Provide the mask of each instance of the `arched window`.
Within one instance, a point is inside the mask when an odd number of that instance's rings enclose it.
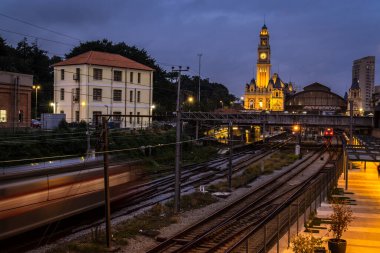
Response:
[[[249,107],[250,109],[254,109],[254,101],[252,98],[249,102]]]

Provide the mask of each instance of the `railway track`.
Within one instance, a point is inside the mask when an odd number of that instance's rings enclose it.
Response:
[[[278,174],[270,180],[256,188],[249,193],[225,208],[215,213],[191,227],[167,240],[149,251],[149,253],[158,252],[224,252],[225,249],[232,245],[250,228],[259,223],[262,219],[275,210],[284,201],[297,191],[303,182],[294,182],[294,177],[304,177],[303,172],[312,164],[318,161],[322,154],[327,157],[325,148],[324,150],[317,152],[301,162],[293,165],[287,170]],[[328,162],[326,159],[321,163],[321,167]],[[287,182],[293,180],[294,185],[289,185]]]
[[[38,230],[32,230],[24,234],[20,233],[25,230],[18,231],[19,236],[13,237],[8,240],[2,240],[8,237],[16,235],[14,233],[7,235],[5,230],[1,231],[2,232],[0,244],[10,248],[5,252],[20,252],[28,248],[32,248],[42,243],[48,242],[44,239],[41,239],[41,234],[49,234],[48,241],[53,240],[57,239],[67,234],[71,234],[74,230],[77,232],[99,224],[104,221],[93,222],[102,218],[98,211],[102,214],[102,192],[91,194],[93,199],[97,199],[97,203],[93,204],[90,211],[84,209],[84,213],[66,220],[66,215],[45,221],[45,224],[50,223],[49,227],[41,227],[40,223],[35,226]],[[162,201],[171,197],[172,192],[173,176],[170,175],[163,178],[154,180],[151,182],[130,187],[127,194],[123,193],[113,198],[113,202],[112,206],[113,210],[120,210],[129,206],[133,206],[125,211],[117,212],[117,215],[113,215],[113,219],[140,209],[146,207],[151,206],[158,202]],[[184,190],[192,185],[202,182],[212,181],[224,176],[222,172],[228,168],[221,168],[228,158],[219,158],[212,161],[185,167],[183,173],[182,181]],[[257,152],[245,151],[235,155],[233,161],[234,170],[237,171],[244,168],[245,164],[251,163],[260,159],[270,154],[287,143],[285,142],[278,142],[266,146],[265,149]],[[190,179],[196,174],[200,174],[201,171],[205,175],[196,179]],[[158,200],[157,197],[166,193],[166,197]],[[22,241],[23,243],[18,243],[10,247],[16,241]],[[124,199],[128,199],[128,204],[125,203]],[[28,230],[32,228],[29,224]],[[218,176],[213,176],[213,174],[218,174]],[[48,212],[48,208],[44,211]]]

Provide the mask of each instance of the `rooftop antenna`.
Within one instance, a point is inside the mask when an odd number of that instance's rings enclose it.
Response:
[[[265,18],[266,15],[264,13],[264,26],[266,23],[266,16]]]

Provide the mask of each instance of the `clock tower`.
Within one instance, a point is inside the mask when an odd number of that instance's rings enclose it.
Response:
[[[270,54],[269,35],[268,30],[265,24],[264,24],[260,32],[260,41],[258,47],[258,57],[257,61],[256,78],[256,84],[258,88],[266,88],[269,82],[270,78]]]

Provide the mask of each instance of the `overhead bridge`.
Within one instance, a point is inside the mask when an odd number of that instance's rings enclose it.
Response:
[[[257,124],[264,124],[278,126],[285,126],[299,124],[306,126],[342,127],[350,127],[350,116],[336,115],[289,114],[283,113],[221,113],[199,112],[182,112],[181,117],[183,121],[206,121],[210,122],[212,121],[220,123],[227,123],[231,122],[234,124],[248,124],[252,125]],[[367,117],[352,117],[352,123],[355,128],[372,128],[373,117]]]

